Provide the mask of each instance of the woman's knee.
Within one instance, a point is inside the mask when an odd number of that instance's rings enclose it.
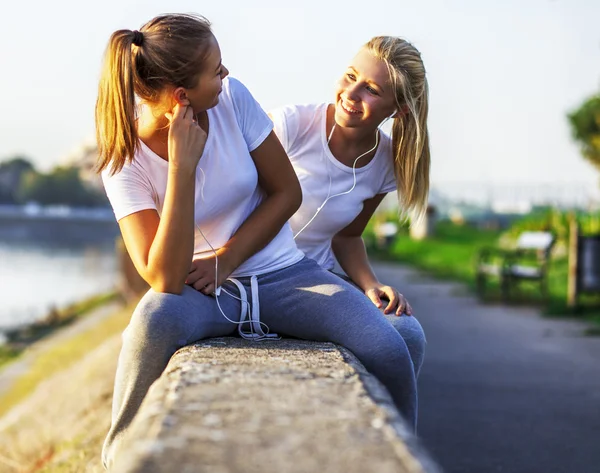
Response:
[[[371,323],[363,325],[362,327],[353,327],[339,343],[350,349],[364,364],[381,363],[385,364],[390,363],[408,366],[411,362],[410,354],[406,343],[395,328],[390,325],[381,315],[379,320],[371,320]]]
[[[170,346],[174,344],[182,346],[186,344],[189,330],[187,320],[191,311],[188,303],[182,295],[157,292],[151,289],[145,294],[136,307],[126,332],[129,337],[149,342],[154,346],[164,344]]]
[[[423,328],[415,316],[409,316],[403,315],[399,317],[394,315],[386,317],[402,337],[405,342],[410,353],[411,358],[414,364],[415,374],[419,374],[423,361],[427,342]]]

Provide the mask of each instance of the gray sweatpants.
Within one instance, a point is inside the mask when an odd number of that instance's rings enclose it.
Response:
[[[310,340],[334,342],[347,348],[386,386],[399,410],[411,426],[416,426],[417,402],[415,369],[405,340],[386,318],[364,294],[337,276],[319,267],[316,262],[306,258],[290,267],[259,276],[258,281],[261,321],[268,326],[270,332]],[[237,324],[228,321],[219,310],[215,299],[186,286],[181,295],[160,293],[150,290],[139,303],[123,336],[123,343],[118,362],[113,399],[112,424],[104,444],[102,456],[105,468],[110,468],[121,441],[151,385],[161,374],[173,354],[181,347],[201,339],[231,335],[237,331]],[[226,316],[233,320],[240,320],[240,301],[221,291],[219,302]],[[250,294],[250,278],[238,278]],[[237,293],[235,286],[229,282],[224,285],[229,292]],[[413,317],[403,317],[402,324],[417,322]]]

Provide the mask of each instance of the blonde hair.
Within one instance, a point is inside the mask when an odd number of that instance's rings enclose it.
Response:
[[[426,212],[429,190],[430,152],[427,124],[428,110],[428,86],[425,69],[419,51],[410,43],[400,38],[387,36],[379,36],[373,38],[364,46],[374,57],[383,61],[387,65],[394,91],[399,113],[393,120],[392,135],[394,166],[401,216],[406,218],[411,211],[418,220]]]
[[[136,98],[149,103],[157,103],[167,86],[193,88],[202,69],[202,65],[212,34],[209,21],[202,16],[183,14],[169,14],[156,17],[144,25],[139,31],[119,30],[112,34],[106,50],[99,86],[95,112],[98,153],[98,173],[110,166],[111,174],[120,171],[125,163],[132,161],[139,144],[136,122]]]

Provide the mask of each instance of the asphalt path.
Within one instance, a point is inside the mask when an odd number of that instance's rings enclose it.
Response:
[[[447,473],[600,473],[600,337],[585,336],[586,325],[579,321],[545,318],[534,308],[481,304],[459,284],[436,281],[406,267],[379,263],[373,266],[380,279],[399,288],[408,299],[425,330],[428,343],[425,361],[419,381],[419,436],[428,450]]]

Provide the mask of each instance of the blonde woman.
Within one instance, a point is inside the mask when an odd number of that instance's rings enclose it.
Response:
[[[126,246],[139,273],[151,286],[136,308],[125,331],[115,379],[111,427],[103,447],[104,467],[118,471],[119,448],[151,384],[158,378],[177,349],[201,339],[238,333],[252,340],[270,339],[275,333],[311,340],[330,341],[348,347],[385,386],[411,427],[416,425],[416,380],[406,343],[378,310],[354,287],[327,271],[299,251],[287,221],[301,204],[301,188],[285,153],[272,130],[272,122],[242,83],[230,77],[221,59],[221,50],[206,18],[190,15],[172,14],[155,17],[138,31],[120,30],[113,33],[108,43],[96,108],[97,139],[103,180]],[[362,331],[348,330],[348,326],[364,327]]]
[[[412,308],[404,296],[396,289],[380,282],[371,269],[361,235],[367,223],[386,194],[397,190],[401,214],[422,214],[426,208],[429,186],[430,151],[427,126],[428,106],[428,86],[424,66],[419,51],[409,42],[397,37],[381,36],[373,38],[358,51],[337,83],[334,102],[283,107],[269,113],[274,123],[275,131],[291,161],[302,187],[303,199],[301,206],[290,221],[298,247],[325,269],[333,270],[336,259],[348,276],[378,308],[382,308],[388,319],[402,335],[409,348],[417,376],[422,364],[425,342],[424,333],[418,321],[412,316]],[[386,120],[392,120],[392,138],[379,131]]]

